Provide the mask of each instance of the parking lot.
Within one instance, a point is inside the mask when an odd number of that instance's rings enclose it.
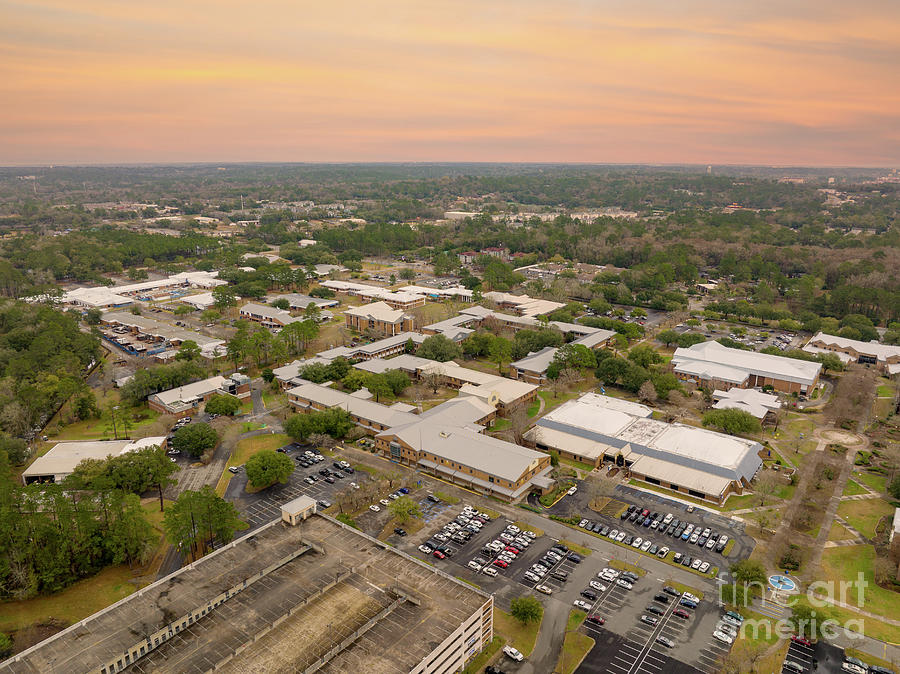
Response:
[[[841,674],[844,655],[843,649],[822,641],[809,645],[798,643],[791,641],[785,661],[789,661],[802,665],[804,673],[827,674]],[[786,674],[796,674],[791,670],[783,667],[782,671]]]
[[[689,505],[667,499],[664,495],[645,492],[625,485],[617,485],[613,499],[608,506],[598,513],[589,508],[589,490],[579,489],[576,494],[566,496],[549,510],[554,514],[573,514],[616,530],[626,532],[626,536],[641,537],[642,541],[651,540],[651,545],[664,546],[675,552],[710,563],[710,567],[726,568],[736,560],[749,556],[755,545],[752,538],[746,535],[742,525],[721,514],[698,507],[688,513]],[[713,549],[700,548],[694,544],[640,524],[619,518],[619,513],[629,505],[635,505],[640,508],[659,513],[663,516],[670,513],[682,523],[699,526],[701,530],[708,528],[719,535],[725,534],[734,542],[727,558]]]
[[[293,448],[284,452],[295,461],[295,469],[285,484],[277,484],[255,494],[246,493],[247,476],[242,470],[235,474],[229,484],[226,494],[226,499],[235,503],[252,530],[280,517],[280,506],[304,494],[319,501],[334,502],[338,493],[351,488],[351,483],[360,484],[371,479],[367,473],[360,471],[349,474],[340,471],[343,477],[335,479],[333,484],[325,481],[319,471],[327,467],[332,473],[338,473],[330,458],[305,468],[296,461],[296,456],[308,448]],[[310,484],[305,481],[310,476],[316,476],[316,481]]]

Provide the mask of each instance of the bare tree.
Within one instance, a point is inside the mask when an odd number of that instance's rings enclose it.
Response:
[[[526,410],[523,405],[518,405],[513,411],[509,418],[510,424],[510,431],[513,437],[514,442],[521,445],[526,431],[528,430],[530,423]]]
[[[658,396],[655,388],[651,381],[647,379],[640,387],[638,391],[638,396],[641,401],[646,402],[655,402]]]
[[[755,490],[760,497],[760,505],[765,505],[766,499],[773,497],[779,488],[778,479],[773,471],[768,470],[764,468],[759,474],[756,479]]]
[[[439,388],[443,382],[443,375],[436,371],[430,371],[424,373],[422,376],[422,381],[427,387],[431,388],[433,394],[436,395]]]

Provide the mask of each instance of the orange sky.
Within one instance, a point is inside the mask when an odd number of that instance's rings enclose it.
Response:
[[[862,0],[852,3],[823,0],[665,0],[518,0],[386,0],[382,2],[283,0],[156,0],[141,3],[106,0],[0,0],[0,164],[217,161],[526,161],[860,165],[900,165],[900,1]]]

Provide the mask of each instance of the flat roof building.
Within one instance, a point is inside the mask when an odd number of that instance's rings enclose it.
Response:
[[[715,390],[712,395],[714,402],[713,409],[736,409],[747,412],[761,421],[774,421],[777,410],[781,408],[781,404],[777,396],[752,389],[733,388],[728,390]]]
[[[633,476],[648,483],[721,504],[730,493],[742,494],[763,463],[758,452],[763,448],[759,443],[688,425],[666,423],[651,418],[652,410],[646,406],[592,393],[587,393],[554,409],[538,421],[525,437],[538,449],[557,451],[562,456],[598,466],[605,462],[624,468]]]
[[[900,373],[900,346],[889,345],[876,342],[866,342],[827,334],[820,332],[813,336],[803,350],[810,352],[833,352],[863,364],[875,364],[881,371],[891,375]]]
[[[318,671],[323,674],[359,672],[370,674],[446,674],[459,671],[493,639],[493,601],[492,596],[385,544],[319,513],[296,517],[296,527],[280,518],[192,563],[2,663],[0,672],[66,674],[85,671],[109,674],[126,670],[161,673],[204,672]]]
[[[807,393],[816,386],[821,368],[820,363],[726,347],[715,341],[708,341],[685,348],[677,348],[672,359],[675,373],[680,379],[725,390],[735,387],[750,388],[770,386],[776,390],[792,393]]]
[[[167,440],[163,435],[133,440],[101,440],[66,442],[60,442],[43,455],[37,458],[22,474],[24,484],[51,482],[59,483],[72,473],[81,461],[90,459],[99,460],[141,449],[164,446]]]
[[[199,409],[199,405],[207,400],[214,394],[229,394],[239,398],[246,398],[250,396],[250,379],[245,375],[236,372],[228,377],[216,376],[153,394],[148,397],[148,404],[150,408],[161,413],[181,417],[190,415]]]

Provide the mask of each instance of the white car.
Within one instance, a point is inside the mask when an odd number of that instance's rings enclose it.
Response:
[[[431,554],[434,550],[428,546],[423,544],[418,547],[418,550],[424,553],[425,554]]]
[[[698,570],[702,573],[706,573],[709,569],[711,565],[707,562],[703,562],[700,566]]]
[[[529,539],[525,538],[516,538],[514,541],[514,546],[522,549],[529,547],[531,543]]]
[[[577,491],[577,486],[572,486],[567,492],[568,495],[574,495]]]
[[[691,569],[698,570],[702,563],[703,562],[699,558],[695,558],[697,559],[694,559],[691,565]]]
[[[468,568],[469,568],[477,572],[482,570],[482,565],[477,562],[473,560],[468,563]]]
[[[511,646],[506,645],[503,649],[503,653],[510,658],[517,662],[521,662],[525,657],[516,649]]]
[[[859,666],[855,664],[845,661],[842,665],[842,670],[851,674],[866,674],[866,670]]]
[[[508,542],[512,542],[514,539],[514,537],[508,533],[504,532],[499,533],[499,538],[503,540]]]
[[[589,583],[590,587],[600,592],[605,592],[608,587],[597,581],[591,580]]]
[[[359,485],[357,483],[353,482],[349,483],[349,486],[354,489],[360,489]]]
[[[721,642],[729,645],[733,643],[734,639],[729,635],[717,630],[713,633],[713,637]]]
[[[390,505],[390,501],[387,499],[380,499],[380,501],[381,505],[385,506],[389,506]]]
[[[642,544],[640,549],[645,552],[648,551],[652,544],[652,540],[647,540]]]
[[[369,510],[375,512],[380,512],[380,507],[377,505],[374,504],[369,506]]]
[[[616,536],[615,540],[618,542],[623,542],[627,534],[625,531],[622,531]]]
[[[667,513],[663,520],[663,524],[667,526],[668,526],[673,519],[673,517],[674,517],[672,513]]]
[[[724,633],[736,638],[738,633],[737,628],[733,625],[724,621],[720,621],[716,626],[716,630]]]
[[[534,540],[537,536],[534,532],[529,530],[526,530],[522,532],[524,536],[532,540]]]
[[[709,538],[706,544],[705,543],[705,548],[708,550],[712,550],[715,546],[717,544],[717,540],[713,538]]]
[[[536,583],[542,579],[537,575],[531,571],[527,571],[523,574],[525,579]]]
[[[681,597],[689,600],[695,603],[700,603],[700,598],[688,592],[684,592]]]
[[[608,534],[608,538],[612,539],[616,539],[619,533],[620,532],[616,529],[612,529]]]
[[[663,547],[657,552],[657,556],[664,559],[669,552],[670,551],[668,547]]]
[[[495,577],[499,574],[496,568],[492,566],[485,566],[482,571],[482,573],[491,577]]]
[[[616,580],[617,585],[621,586],[625,589],[629,590],[633,588],[633,584],[624,579],[620,579],[622,578]]]
[[[573,601],[573,606],[580,608],[586,611],[590,611],[592,608],[592,604],[582,600],[577,600]]]
[[[584,528],[588,521],[587,519],[581,519],[578,525],[580,528]]]
[[[617,570],[607,567],[597,574],[599,578],[609,581],[613,580],[619,576],[619,572]]]
[[[511,533],[516,534],[520,533],[520,528],[514,525],[508,525],[505,529]]]
[[[536,585],[535,590],[547,595],[551,595],[553,590],[549,587],[545,585]]]
[[[640,537],[636,537],[632,542],[632,547],[637,548],[639,548],[643,542],[643,539]]]

